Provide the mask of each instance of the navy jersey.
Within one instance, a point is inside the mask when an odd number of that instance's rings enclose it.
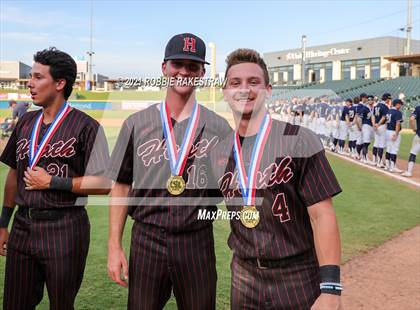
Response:
[[[12,118],[14,119],[18,118],[19,119],[26,113],[28,109],[30,104],[26,102],[17,102],[16,106],[13,108],[12,113]]]
[[[327,103],[323,102],[319,103],[319,104],[317,108],[317,112],[319,117],[324,118],[328,115],[327,114],[329,106]]]
[[[316,110],[316,105],[315,104],[311,104],[308,106],[309,114],[310,114]]]
[[[415,109],[411,116],[415,116],[414,117],[416,120],[416,132],[417,136],[420,136],[420,105],[417,105]]]
[[[289,103],[284,103],[282,109],[283,114],[286,114],[289,107]]]
[[[298,115],[299,109],[299,105],[297,104],[292,104],[291,107],[291,114],[294,115]]]
[[[337,114],[340,119],[341,119],[342,114],[345,106],[341,105],[338,105],[337,108]]]
[[[370,106],[366,105],[360,109],[360,114],[359,114],[362,120],[362,124],[372,126],[372,115],[373,110]]]
[[[349,118],[349,121],[352,122],[355,116],[356,112],[356,110],[354,106],[349,106],[351,107],[345,106],[343,109],[340,120],[345,121],[346,121],[346,116],[350,117]]]
[[[339,116],[339,106],[337,105],[332,106],[330,108],[330,112],[331,118],[332,120],[336,120],[337,116],[338,114]]]
[[[308,115],[309,113],[309,107],[307,103],[303,103],[302,106],[302,115],[306,115],[304,114]]]
[[[356,115],[360,116],[362,110],[364,106],[364,104],[360,103],[358,104],[353,104],[353,106],[355,110]]]
[[[396,130],[396,126],[398,122],[401,123],[403,122],[403,117],[401,111],[400,111],[395,108],[391,108],[386,116],[387,120],[387,130]]]
[[[374,112],[375,122],[376,124],[379,123],[382,118],[382,117],[386,117],[387,112],[388,114],[389,109],[386,104],[382,103],[384,102],[379,102],[374,108]]]

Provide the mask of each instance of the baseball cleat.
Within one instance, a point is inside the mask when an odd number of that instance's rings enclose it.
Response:
[[[402,173],[402,176],[407,177],[411,177],[412,175],[413,174],[407,171],[406,171]]]

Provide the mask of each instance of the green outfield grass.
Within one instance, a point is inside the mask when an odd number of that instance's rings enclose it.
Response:
[[[343,251],[343,262],[375,247],[403,231],[420,224],[420,207],[418,203],[420,196],[420,191],[411,188],[382,175],[373,173],[334,156],[328,158],[344,191],[333,200],[340,226]],[[108,279],[106,270],[107,250],[107,206],[89,206],[88,210],[91,223],[91,244],[83,283],[77,298],[76,309],[126,309],[127,290],[114,284]],[[216,221],[214,225],[216,248],[218,277],[217,298],[217,309],[229,309],[230,280],[230,265],[231,253],[226,244],[230,228],[228,221]],[[106,128],[106,134],[109,139],[110,148],[113,148],[120,128]],[[2,199],[4,183],[8,167],[0,163],[0,199]],[[128,255],[130,232],[132,223],[130,219],[125,230],[124,245]],[[39,309],[48,309],[48,298],[45,290],[43,301]],[[165,309],[177,309],[173,297]],[[4,258],[0,258],[0,275],[4,274]],[[0,279],[0,292],[3,290],[3,279]],[[0,303],[2,303],[2,297],[0,293]]]
[[[403,132],[401,141],[400,148],[398,155],[399,158],[406,160],[408,160],[410,151],[412,146],[412,141],[415,134],[411,129],[409,132]]]

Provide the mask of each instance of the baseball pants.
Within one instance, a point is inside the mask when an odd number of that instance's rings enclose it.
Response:
[[[401,136],[399,133],[395,141],[392,140],[392,136],[396,133],[395,132],[394,130],[387,130],[386,133],[386,150],[389,154],[396,155],[398,154],[399,149],[401,141]]]
[[[372,140],[374,135],[374,131],[372,126],[365,124],[363,124],[362,127],[362,142],[365,143],[371,143]]]
[[[348,136],[349,141],[360,141],[359,145],[360,143],[361,145],[361,132],[357,127],[357,125],[354,125],[349,127],[348,132],[349,138]]]
[[[355,125],[353,126],[355,131],[354,130],[354,134],[356,137],[356,145],[360,145],[363,144],[362,137],[362,131],[356,126],[358,125]]]
[[[179,233],[170,233],[156,226],[141,223],[136,221],[133,226],[132,232],[129,269],[129,286],[128,309],[162,309],[170,297],[172,289],[177,302],[178,309],[198,310],[215,309],[216,285],[217,278],[215,262],[213,231],[211,226],[198,231]]]
[[[374,131],[374,147],[379,148],[385,148],[386,144],[386,124],[384,124],[380,126]]]
[[[335,139],[339,139],[340,134],[339,131],[339,123],[341,122],[337,121],[332,121],[331,123],[331,127],[332,137]]]
[[[320,135],[326,135],[327,133],[326,125],[326,121],[324,117],[320,117],[319,119],[318,117],[316,133]]]
[[[347,138],[347,136],[351,129],[349,129],[347,123],[344,121],[340,121],[339,126],[339,134],[338,139],[340,140],[344,140],[344,142]],[[350,141],[354,141],[352,140],[349,138]]]
[[[309,254],[289,262],[283,266],[276,268],[260,269],[256,266],[234,255],[232,260],[231,267],[232,278],[231,287],[231,309],[235,310],[240,309],[261,309],[286,310],[307,309],[309,310],[320,294],[319,283],[320,283],[319,272],[319,265],[313,253]]]
[[[412,148],[411,146],[410,154],[417,155],[417,154],[420,150],[420,138],[417,134],[415,135],[414,135],[412,143]]]
[[[309,126],[309,117],[306,113],[305,115],[304,113],[303,118],[302,126],[308,128]]]
[[[74,302],[82,281],[89,245],[90,225],[86,210],[81,207],[66,213],[64,217],[58,220],[32,220],[16,213],[9,238],[7,250],[3,306],[4,310],[19,309],[35,309],[36,305],[40,303],[43,297],[44,283],[47,287],[50,304],[50,309],[74,309]]]

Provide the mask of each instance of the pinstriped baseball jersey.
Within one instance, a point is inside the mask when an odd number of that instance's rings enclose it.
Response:
[[[97,121],[81,111],[73,108],[66,117],[56,131],[45,149],[37,165],[43,168],[51,175],[66,177],[78,177],[86,175],[92,175],[96,176],[103,175],[108,164],[109,158],[108,145],[102,128]],[[36,120],[42,110],[27,112],[18,122],[0,158],[1,161],[10,167],[17,170],[17,192],[15,201],[17,205],[29,207],[46,208],[54,208],[74,206],[77,198],[82,196],[71,192],[54,190],[30,191],[25,190],[23,175],[29,164],[29,149],[30,137]],[[38,143],[39,143],[49,126],[42,123]]]
[[[242,225],[239,219],[230,220],[232,231],[228,242],[230,247],[239,258],[279,259],[295,255],[309,250],[314,247],[313,235],[309,217],[307,207],[340,193],[341,189],[327,160],[321,143],[313,132],[305,128],[274,120],[262,155],[256,183],[256,206],[260,215],[260,222],[255,228],[249,229]],[[236,212],[241,210],[243,202],[238,181],[236,166],[233,155],[233,133],[225,141],[212,152],[212,162],[219,185],[225,199],[228,209]],[[242,139],[242,153],[246,171],[250,162],[250,158],[255,138],[255,136]]]
[[[138,221],[164,228],[171,232],[197,230],[211,225],[211,221],[197,220],[199,208],[215,209],[215,204],[209,205],[202,201],[212,196],[219,196],[219,192],[211,171],[208,154],[231,130],[226,120],[204,107],[200,106],[200,116],[192,147],[191,147],[183,174],[183,178],[186,183],[186,190],[178,197],[171,196],[166,188],[167,181],[171,175],[168,156],[168,152],[162,128],[160,113],[157,104],[130,116],[124,123],[119,136],[111,158],[111,164],[108,176],[118,182],[133,185],[128,197],[135,198],[130,211],[133,218]],[[188,124],[188,119],[178,122],[172,119],[173,128],[176,144],[180,146]]]

